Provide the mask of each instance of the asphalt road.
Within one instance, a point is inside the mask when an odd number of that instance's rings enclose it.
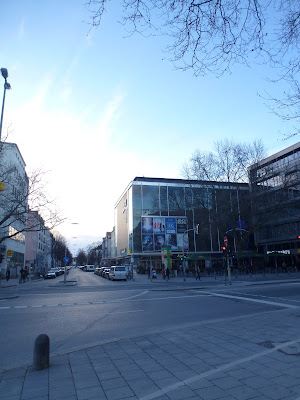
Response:
[[[131,282],[110,282],[94,274],[72,269],[67,279],[77,281],[75,286],[66,286],[58,281],[63,281],[63,276],[52,280],[40,281],[1,290],[1,296],[5,293],[8,298],[0,301],[0,324],[1,350],[0,369],[9,369],[15,366],[32,363],[34,341],[39,334],[46,333],[50,339],[50,349],[52,354],[59,354],[76,349],[82,348],[117,339],[157,332],[204,323],[211,320],[220,319],[230,320],[234,317],[274,311],[286,308],[300,307],[300,283],[292,283],[252,286],[219,286],[211,282],[210,286],[204,285],[196,289],[178,284],[171,286],[166,282],[158,285],[150,285],[144,280],[131,286]]]

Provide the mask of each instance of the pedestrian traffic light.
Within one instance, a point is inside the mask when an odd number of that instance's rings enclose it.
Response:
[[[2,263],[4,259],[4,255],[2,254],[0,254],[0,263]]]

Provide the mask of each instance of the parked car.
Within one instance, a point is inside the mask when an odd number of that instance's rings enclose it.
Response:
[[[105,268],[103,271],[102,275],[103,277],[108,279],[109,275],[110,268]]]
[[[56,278],[56,276],[55,272],[49,271],[44,275],[44,279],[52,279]]]
[[[110,268],[109,275],[109,280],[125,280],[126,282],[128,272],[127,268],[124,266],[113,266]]]
[[[99,275],[100,273],[101,268],[99,267],[97,267],[94,272],[94,274]]]
[[[57,276],[61,275],[61,272],[59,268],[52,268],[48,271],[50,272],[54,272],[56,275]]]

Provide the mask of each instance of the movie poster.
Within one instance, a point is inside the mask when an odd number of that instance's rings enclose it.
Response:
[[[154,250],[153,245],[153,235],[151,234],[143,234],[142,237],[142,245],[143,251],[147,252],[148,251],[152,251]]]
[[[154,250],[156,251],[160,251],[163,246],[164,248],[165,244],[165,235],[163,234],[156,234],[158,235],[154,235]]]
[[[187,251],[189,250],[189,246],[188,235],[187,233],[183,234],[177,234],[177,240],[178,250],[183,251]]]
[[[185,233],[187,230],[187,222],[186,217],[181,217],[179,218],[178,216],[176,223],[177,221],[177,233]]]
[[[153,231],[153,217],[142,217],[142,233],[152,233]]]
[[[176,218],[165,218],[166,232],[168,234],[176,234]]]
[[[166,245],[171,247],[172,250],[177,250],[177,239],[176,234],[166,234]]]
[[[153,223],[154,233],[156,234],[165,233],[165,218],[163,217],[153,217]]]

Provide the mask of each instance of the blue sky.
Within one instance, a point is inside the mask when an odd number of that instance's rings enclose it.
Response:
[[[1,67],[7,68],[12,89],[6,95],[3,135],[9,129],[9,141],[17,143],[29,170],[41,166],[47,173],[48,191],[70,222],[79,222],[76,226],[66,223],[58,230],[67,237],[71,250],[99,240],[114,224],[114,205],[130,181],[136,176],[179,178],[182,165],[196,149],[212,150],[214,141],[226,138],[247,141],[261,138],[270,154],[295,143],[299,137],[283,141],[280,132],[290,132],[293,124],[282,121],[267,108],[258,93],[263,94],[267,91],[275,95],[285,90],[282,82],[275,85],[266,82],[264,78],[273,76],[273,71],[264,66],[254,65],[251,69],[243,66],[234,66],[232,73],[219,78],[211,76],[195,78],[191,71],[182,72],[174,67],[165,51],[166,39],[159,37],[128,36],[122,25],[117,23],[122,11],[111,1],[100,28],[89,31],[89,14],[82,0],[26,0],[2,0],[2,12],[0,57]]]

